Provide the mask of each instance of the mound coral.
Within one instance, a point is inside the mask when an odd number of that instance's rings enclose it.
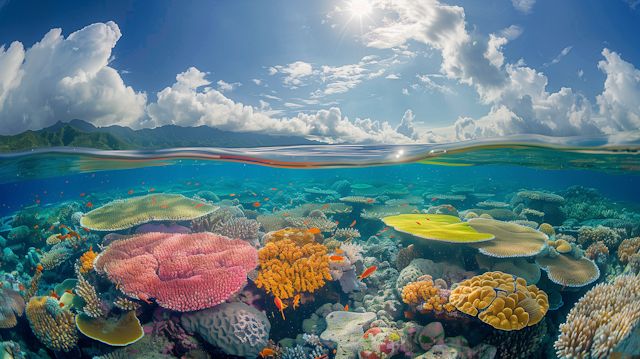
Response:
[[[67,352],[76,346],[78,339],[78,335],[74,319],[75,315],[65,308],[61,308],[58,301],[52,297],[33,297],[28,302],[26,308],[26,313],[32,331],[38,339],[50,349],[58,351]]]
[[[615,347],[629,335],[640,320],[640,276],[634,275],[622,275],[617,277],[613,283],[600,283],[586,293],[570,311],[566,318],[566,322],[560,325],[560,333],[554,345],[558,357],[570,359],[593,358],[608,358]]]
[[[118,284],[121,291],[131,298],[142,299],[156,298],[159,305],[177,311],[189,311],[207,308],[223,302],[239,289],[246,281],[247,272],[255,268],[258,262],[257,250],[245,241],[235,240],[209,233],[181,234],[155,233],[153,232],[115,241],[97,256],[93,266],[97,272],[105,274],[114,284]]]
[[[0,291],[0,328],[6,329],[14,327],[17,323],[16,315],[20,317],[23,313],[25,304],[24,300],[20,293],[9,288],[2,288]]]
[[[152,221],[169,220],[167,221],[190,220],[203,216],[215,211],[218,207],[214,207],[197,201],[178,194],[166,194],[160,193],[158,194],[135,197],[124,200],[119,200],[112,202],[88,212],[81,220],[81,225],[92,230],[103,231],[119,230],[129,228],[144,223]]]
[[[528,227],[522,226],[512,223],[482,218],[471,219],[467,222],[470,227],[480,233],[486,233],[496,237],[491,241],[474,244],[470,244],[472,247],[477,248],[485,255],[502,258],[509,257],[523,257],[536,255],[546,248],[548,236],[543,233]]]
[[[596,264],[592,261],[584,257],[576,259],[568,255],[560,254],[556,257],[549,256],[536,258],[536,262],[542,269],[546,271],[549,279],[553,282],[562,286],[573,287],[581,287],[590,284],[599,278],[600,272]]]
[[[549,241],[547,242],[549,246],[554,248],[560,253],[568,253],[572,251],[572,248],[570,244],[565,240],[563,239],[559,239],[555,241]]]
[[[481,320],[497,329],[504,330],[518,330],[528,326],[533,326],[542,320],[549,307],[547,294],[533,285],[526,286],[526,280],[497,271],[483,274],[462,282],[451,292],[449,300],[457,309],[469,315],[476,316]]]
[[[546,223],[542,223],[538,229],[542,232],[549,236],[551,236],[555,234],[555,230],[554,229],[550,224]]]
[[[329,259],[326,255],[327,249],[323,245],[314,243],[314,236],[299,229],[287,229],[269,234],[268,242],[258,253],[261,270],[255,282],[258,288],[263,288],[268,292],[282,299],[293,297],[295,293],[307,291],[312,292],[325,285],[325,280],[332,280],[329,269]]]
[[[620,245],[618,249],[618,256],[622,264],[627,264],[631,255],[637,253],[640,248],[640,237],[635,237],[633,238],[625,239]]]
[[[425,239],[457,243],[469,243],[489,241],[495,237],[492,234],[480,233],[469,225],[468,222],[463,222],[457,217],[445,215],[429,214],[407,214],[395,216],[387,217],[382,219],[388,226],[392,227],[397,231],[410,234]]]

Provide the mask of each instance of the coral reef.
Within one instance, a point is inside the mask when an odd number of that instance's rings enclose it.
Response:
[[[26,313],[31,329],[37,338],[50,349],[64,352],[68,352],[75,347],[78,340],[78,335],[74,318],[76,316],[67,309],[60,306],[58,301],[52,297],[32,297],[27,304],[26,309]]]
[[[208,214],[219,208],[207,204],[199,203],[194,200],[178,194],[170,194],[158,193],[158,194],[113,201],[101,207],[96,208],[85,214],[81,221],[81,225],[92,230],[105,231],[119,230],[128,228],[151,221],[164,220],[176,221],[181,220],[191,220]]]
[[[97,318],[103,316],[105,313],[103,309],[101,304],[101,300],[99,299],[95,289],[82,275],[78,275],[78,281],[75,287],[75,291],[77,295],[84,299],[85,303],[83,310],[86,315],[91,318]]]
[[[269,293],[282,299],[293,297],[295,293],[307,291],[312,292],[325,285],[325,280],[331,280],[329,269],[329,259],[326,255],[327,249],[323,245],[313,243],[315,237],[298,229],[288,229],[268,234],[268,242],[258,253],[261,270],[255,282],[258,288],[263,288]]]
[[[238,290],[246,281],[247,272],[255,268],[258,261],[256,249],[245,241],[231,239],[210,233],[178,234],[166,234],[153,232],[113,242],[99,254],[94,263],[97,272],[105,274],[123,293],[132,298],[146,300],[153,297],[163,307],[178,311],[189,311],[203,309],[221,303]]]
[[[570,359],[609,357],[613,349],[630,334],[640,320],[640,277],[636,275],[620,275],[612,284],[606,283],[600,283],[586,293],[570,311],[566,318],[566,322],[560,325],[560,333],[554,345],[558,357]]]
[[[630,256],[638,252],[640,248],[640,237],[636,237],[623,240],[618,249],[618,258],[622,264],[628,264]]]
[[[496,271],[487,273],[462,282],[451,292],[449,300],[457,309],[472,316],[477,316],[481,320],[497,329],[504,330],[518,330],[528,326],[533,326],[542,320],[549,307],[546,293],[533,285],[526,286],[526,280]]]

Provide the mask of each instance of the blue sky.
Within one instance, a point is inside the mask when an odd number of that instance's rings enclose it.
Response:
[[[299,135],[331,142],[442,142],[525,133],[566,136],[633,130],[640,128],[640,0],[579,1],[509,0],[475,1],[400,0],[254,1],[76,1],[56,2],[0,0],[0,135],[14,134],[77,118],[102,126],[117,124],[137,128],[176,124],[184,126],[210,125],[224,130]]]

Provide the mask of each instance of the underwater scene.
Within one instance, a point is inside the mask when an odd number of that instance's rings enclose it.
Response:
[[[640,353],[640,165],[636,132],[620,137],[611,136],[583,138],[580,143],[548,144],[539,141],[474,141],[458,144],[399,146],[303,146],[236,149],[190,148],[149,151],[107,151],[59,148],[0,154],[1,181],[0,349],[4,358],[270,358],[274,359],[527,358],[637,358]]]

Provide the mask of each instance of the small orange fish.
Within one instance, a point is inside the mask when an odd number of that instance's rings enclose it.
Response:
[[[148,191],[152,192],[150,191],[155,191],[155,188],[153,188]]]
[[[275,211],[276,207],[273,207],[273,211],[275,214]]]
[[[283,304],[280,298],[276,296],[274,299],[274,302],[277,307],[280,311],[282,315],[284,321],[285,319],[286,321],[283,311],[283,309],[287,307],[285,304]]]
[[[299,294],[295,296],[293,303],[293,309],[295,310],[298,305],[299,307],[300,296]]]
[[[153,202],[152,206],[155,206],[156,201],[155,197],[152,196]]]
[[[19,284],[19,289],[20,291],[25,290],[25,289],[22,284]]]
[[[409,203],[406,203],[402,205],[399,207],[403,207],[409,205]]]
[[[324,205],[321,209],[322,210],[326,208],[326,206],[327,208],[329,204],[328,203]]]
[[[84,196],[86,194],[82,193],[81,192],[80,196]]]
[[[188,182],[187,185],[190,185],[191,183],[192,182]]]
[[[36,270],[41,271],[44,269],[41,265],[37,265],[36,268]]]
[[[290,202],[292,206],[293,203],[293,199],[292,198]]]
[[[36,203],[40,203],[40,200],[37,200]]]
[[[385,227],[380,233],[384,233],[388,228],[389,227]]]
[[[338,248],[336,248],[336,253],[341,254],[339,253],[343,253],[343,250],[342,250]]]
[[[146,300],[148,299],[144,297],[140,294],[137,294],[138,299],[139,299],[145,302],[150,305],[153,304],[148,300]]]
[[[132,194],[133,192],[133,190],[130,190],[129,192],[128,190],[128,194]]]
[[[376,233],[376,237],[377,236],[381,235],[381,233]]]
[[[324,354],[324,355],[314,358],[315,359],[322,359],[326,358],[328,354]]]
[[[95,206],[91,203],[89,202],[85,205],[90,208],[94,207]]]
[[[39,226],[37,225],[35,225],[34,228],[35,229],[39,228]]]
[[[435,201],[437,199],[435,198],[434,198],[430,201]]]
[[[202,203],[198,204],[195,206],[194,207],[196,208],[204,206],[204,205],[205,204]]]
[[[355,219],[349,227],[353,227],[356,223],[356,221]]]
[[[344,260],[344,258],[340,256],[336,255],[332,255],[331,257],[330,255],[330,260],[335,261],[340,261]]]
[[[259,352],[259,353],[263,359],[264,358],[267,356],[270,356],[275,354],[276,352],[273,350],[268,348],[264,348],[262,352]]]
[[[305,224],[309,222],[311,218],[309,218],[304,222],[301,224]]]
[[[339,223],[337,220],[335,223],[336,227]]]
[[[281,190],[277,193],[282,193],[284,191]]]
[[[75,295],[72,291],[73,290],[65,289],[65,292],[70,294]]]
[[[289,216],[290,214],[291,213],[287,212],[282,215],[284,216]]]
[[[369,204],[373,202],[375,200],[371,199],[369,201],[368,199],[365,203],[365,204]]]
[[[105,209],[101,210],[101,214],[104,214],[104,210]]]
[[[408,184],[408,187],[412,187],[413,185],[414,184],[410,184],[409,186]]]
[[[167,205],[161,205],[161,208],[166,208],[169,206]]]
[[[234,193],[230,194],[231,197],[236,196],[236,195],[237,194]]]
[[[364,271],[362,275],[358,277],[361,281],[362,280],[367,277],[373,273],[377,270],[377,267],[375,266],[371,266]]]
[[[392,236],[391,234],[389,238],[393,238],[394,237],[393,233]]]
[[[59,306],[60,308],[64,307],[64,303],[59,303]]]
[[[255,202],[254,204],[253,202],[253,206],[257,208],[258,207],[262,206],[261,205],[259,202]]]
[[[349,304],[345,305],[345,309],[343,310],[348,311],[348,305]]]
[[[314,227],[314,228],[309,229],[305,232],[308,233],[315,234],[319,234],[322,232],[319,229]]]
[[[52,225],[49,230],[49,231],[53,231],[54,228],[56,228]]]
[[[264,201],[268,201],[269,199],[270,198],[265,198]]]
[[[418,223],[417,221],[415,222],[419,225],[421,225],[419,221]]]
[[[277,188],[270,188],[270,190],[277,190]]]
[[[193,202],[189,203],[192,205],[196,203],[195,201]]]
[[[60,297],[60,296],[56,294],[52,289],[49,296],[54,297],[52,298],[59,299]]]
[[[288,185],[293,185],[293,183],[289,183]]]

